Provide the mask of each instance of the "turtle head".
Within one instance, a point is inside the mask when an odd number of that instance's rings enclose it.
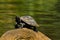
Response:
[[[15,16],[15,18],[16,24],[22,26],[26,24],[21,20],[19,16]]]
[[[16,16],[15,19],[16,23],[19,24],[20,24],[21,20],[20,22],[20,17]]]

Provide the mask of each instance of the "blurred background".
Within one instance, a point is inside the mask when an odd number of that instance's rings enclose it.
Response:
[[[29,15],[33,17],[37,22],[40,26],[38,29],[38,30],[46,35],[53,40],[60,40],[60,0],[0,0],[0,36],[7,31],[10,30],[14,29],[14,27],[15,23],[14,18],[16,15],[19,16]]]

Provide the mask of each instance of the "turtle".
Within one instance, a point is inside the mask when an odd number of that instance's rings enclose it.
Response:
[[[16,19],[17,25],[16,23],[15,28],[28,28],[33,30],[37,32],[37,30],[38,32],[37,27],[39,27],[39,26],[34,19],[30,16],[25,16],[17,17],[16,15]]]

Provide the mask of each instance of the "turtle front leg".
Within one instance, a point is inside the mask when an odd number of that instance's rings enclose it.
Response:
[[[15,29],[19,28],[18,24],[16,24],[15,27]]]

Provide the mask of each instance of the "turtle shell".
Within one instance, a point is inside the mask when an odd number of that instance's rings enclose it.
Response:
[[[19,18],[28,24],[34,26],[39,27],[39,26],[34,19],[30,16],[23,16]]]

